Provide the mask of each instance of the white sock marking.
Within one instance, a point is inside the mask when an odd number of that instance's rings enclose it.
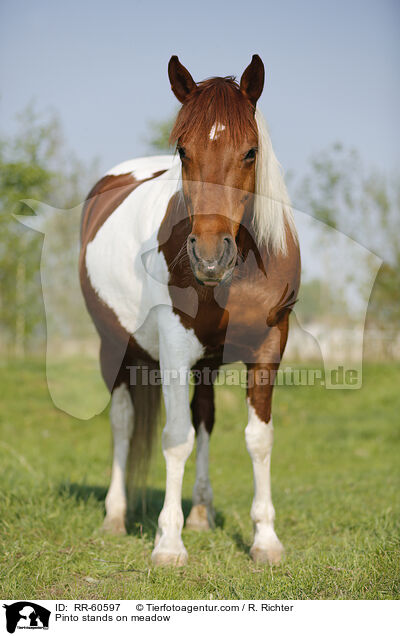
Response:
[[[253,463],[254,485],[255,491],[251,511],[251,516],[255,529],[255,533],[253,547],[266,551],[277,546],[279,542],[274,530],[274,521],[275,513],[271,496],[270,473],[270,462],[273,443],[273,430],[272,419],[267,423],[263,422],[258,416],[255,410],[248,400],[248,424],[245,430],[246,445]]]

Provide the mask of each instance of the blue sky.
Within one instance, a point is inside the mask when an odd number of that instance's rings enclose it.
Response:
[[[304,174],[310,155],[336,141],[358,149],[366,163],[377,166],[389,175],[399,167],[398,116],[400,109],[399,55],[400,49],[400,3],[395,0],[338,0],[328,2],[324,0],[231,2],[173,0],[169,2],[133,0],[96,1],[2,0],[0,11],[0,129],[3,134],[14,131],[14,115],[33,99],[39,110],[53,110],[60,116],[68,146],[85,162],[97,155],[103,170],[131,157],[146,154],[145,136],[149,120],[161,119],[174,113],[176,101],[170,90],[167,74],[167,64],[171,54],[177,54],[197,81],[213,75],[241,74],[255,52],[263,58],[267,72],[266,88],[259,104],[269,124],[276,153],[284,168],[300,176]]]

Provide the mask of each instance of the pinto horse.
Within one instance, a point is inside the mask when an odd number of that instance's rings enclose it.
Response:
[[[225,362],[240,361],[246,363],[248,420],[244,438],[253,464],[255,492],[251,512],[255,533],[250,555],[257,562],[279,563],[283,548],[274,530],[274,514],[270,485],[270,459],[273,441],[271,402],[274,379],[287,341],[289,315],[297,296],[300,276],[300,256],[292,212],[279,165],[273,151],[267,128],[256,105],[264,86],[264,64],[256,54],[238,82],[232,77],[216,77],[197,83],[175,55],[170,60],[168,70],[172,91],[182,104],[170,137],[178,149],[175,156],[152,157],[128,161],[114,168],[95,185],[85,202],[82,220],[80,266],[81,283],[86,304],[101,338],[100,359],[103,377],[112,395],[110,415],[114,446],[111,483],[106,498],[105,530],[123,534],[127,507],[126,476],[130,464],[140,477],[149,459],[161,389],[160,382],[150,382],[144,368],[156,370],[161,378],[167,420],[162,435],[162,448],[166,463],[166,490],[152,557],[153,563],[183,565],[188,559],[181,535],[184,519],[180,501],[185,463],[197,438],[196,473],[192,507],[186,526],[199,530],[213,526],[212,490],[208,472],[208,444],[214,421],[213,382],[204,370],[215,370]],[[190,405],[189,376],[191,369],[201,373]]]

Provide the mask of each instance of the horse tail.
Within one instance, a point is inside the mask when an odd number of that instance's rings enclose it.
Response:
[[[137,494],[140,488],[142,496],[142,503],[144,508],[146,484],[149,467],[157,435],[161,401],[161,384],[149,384],[148,379],[148,372],[145,376],[139,367],[135,383],[130,386],[131,397],[134,408],[134,422],[133,433],[131,437],[127,465],[127,494],[130,507],[134,506]],[[146,369],[150,370],[152,366],[146,363]],[[154,365],[155,370],[159,365]]]

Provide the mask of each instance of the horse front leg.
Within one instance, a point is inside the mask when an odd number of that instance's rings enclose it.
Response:
[[[153,563],[157,565],[183,565],[187,562],[188,556],[181,537],[184,520],[181,504],[182,485],[185,463],[193,448],[195,432],[191,422],[189,408],[189,394],[188,385],[181,385],[174,380],[167,386],[163,386],[166,409],[166,424],[162,434],[162,448],[166,466],[166,487],[164,504],[158,519],[158,528],[152,558]],[[179,369],[181,376],[190,371],[190,367]]]
[[[191,422],[189,403],[189,375],[192,364],[201,356],[202,348],[193,334],[183,328],[176,315],[171,320],[167,313],[167,319],[160,321],[160,365],[163,376],[163,389],[166,411],[166,423],[162,436],[162,449],[166,464],[166,487],[164,504],[158,519],[158,528],[152,558],[154,565],[183,565],[187,562],[188,556],[181,537],[184,520],[181,503],[182,485],[185,463],[193,448],[195,432]]]
[[[256,562],[265,562],[276,565],[280,560],[283,552],[283,547],[276,534],[274,528],[275,513],[271,496],[270,470],[271,456],[273,444],[273,427],[271,413],[271,405],[273,382],[279,364],[248,364],[249,379],[247,392],[248,414],[248,422],[245,432],[246,444],[253,464],[254,486],[254,497],[251,509],[251,516],[254,526],[254,540],[250,552],[252,559]],[[268,383],[256,383],[260,377],[268,378]]]

